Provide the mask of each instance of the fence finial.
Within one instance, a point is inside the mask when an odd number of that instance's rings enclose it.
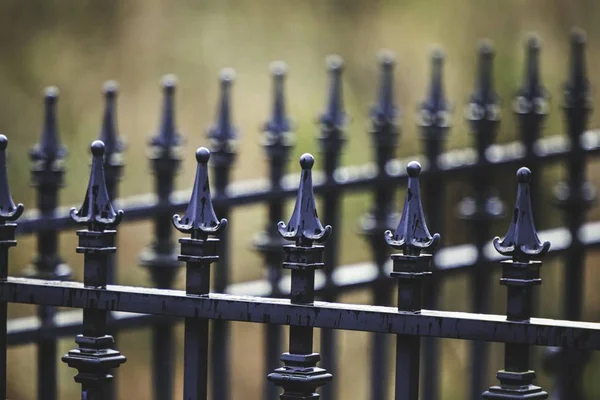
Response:
[[[273,105],[271,117],[271,120],[265,123],[264,127],[264,131],[270,132],[274,136],[279,136],[291,130],[291,122],[286,115],[286,109],[284,89],[284,84],[287,72],[287,65],[281,61],[278,61],[271,63],[270,68],[273,81]]]
[[[342,88],[342,79],[341,79],[344,67],[343,59],[337,55],[329,55],[326,59],[327,68],[330,76],[328,94],[328,101],[326,109],[320,119],[321,124],[328,130],[341,129],[347,121],[347,116],[344,110]]]
[[[210,156],[210,152],[206,147],[201,147],[196,150],[197,169],[193,188],[191,198],[183,218],[176,214],[173,217],[173,223],[176,229],[184,233],[190,233],[193,239],[200,239],[205,238],[209,235],[217,235],[224,231],[227,225],[227,219],[224,218],[219,221],[216,216],[213,207],[210,191],[207,162],[208,163]]]
[[[541,242],[538,237],[534,222],[531,204],[529,184],[531,180],[531,171],[525,167],[521,167],[517,173],[518,185],[517,196],[512,220],[507,233],[502,240],[498,237],[494,238],[493,243],[494,247],[500,254],[512,257],[514,261],[525,262],[529,261],[532,257],[540,257],[548,251],[550,247],[550,242]]]
[[[23,204],[15,205],[11,196],[8,180],[6,157],[6,149],[9,141],[5,135],[0,134],[0,224],[3,225],[8,221],[14,221],[20,217],[24,210]]]
[[[49,162],[62,158],[66,155],[66,149],[60,144],[58,132],[58,126],[56,112],[56,105],[58,101],[59,93],[59,89],[53,85],[45,89],[44,94],[45,113],[42,131],[39,143],[34,146],[30,153],[31,158],[35,161],[45,160]]]
[[[381,50],[378,55],[378,59],[380,66],[380,81],[379,94],[377,104],[371,109],[371,117],[374,123],[378,125],[387,124],[393,124],[398,116],[398,110],[394,102],[394,91],[393,74],[396,61],[394,53],[388,50]]]
[[[443,68],[445,56],[442,48],[437,48],[432,51],[431,60],[432,69],[428,97],[420,104],[420,112],[419,125],[423,127],[432,127],[447,128],[450,124],[450,117],[449,115],[450,105],[446,99],[443,86]],[[431,135],[435,131],[425,131],[425,135]]]
[[[175,93],[177,86],[177,77],[172,74],[166,74],[161,79],[161,84],[163,91],[163,100],[160,127],[155,137],[151,138],[151,145],[156,146],[162,149],[168,149],[180,145],[182,140],[180,135],[176,127],[175,118]]]
[[[235,77],[235,71],[231,68],[224,68],[220,74],[221,95],[220,104],[217,112],[216,123],[209,128],[208,137],[212,144],[212,152],[233,152],[235,142],[237,138],[237,129],[232,125],[231,110],[231,90]]]
[[[302,172],[294,210],[290,219],[287,225],[282,221],[279,222],[278,227],[279,232],[282,237],[287,240],[295,240],[297,246],[310,247],[313,241],[321,243],[327,241],[333,229],[329,225],[324,228],[319,219],[317,214],[312,181],[312,174],[311,170],[314,164],[314,158],[311,154],[305,153],[300,157],[300,164],[302,168]]]
[[[539,55],[541,48],[541,40],[537,34],[532,33],[528,35],[526,42],[526,63],[524,81],[522,86],[518,91],[515,106],[515,111],[519,114],[535,114],[544,115],[548,113],[548,102],[549,96],[541,81],[539,70]]]
[[[432,237],[429,232],[425,220],[421,202],[418,176],[419,177],[421,170],[421,166],[417,161],[413,161],[408,164],[406,169],[409,176],[408,183],[408,187],[403,210],[400,222],[394,234],[389,230],[385,232],[385,240],[390,247],[397,249],[402,249],[405,255],[419,255],[421,251],[433,251],[439,242],[441,236],[436,232]]]
[[[574,28],[571,33],[571,49],[570,62],[569,79],[565,84],[564,88],[565,92],[565,107],[574,106],[579,103],[587,106],[590,86],[587,76],[585,61],[585,55],[586,35],[584,31],[578,28]]]
[[[105,152],[105,146],[103,142],[99,140],[95,140],[90,146],[93,157],[90,176],[87,190],[84,201],[80,209],[72,208],[70,214],[71,218],[78,224],[88,224],[88,230],[102,232],[108,226],[115,227],[121,222],[123,214],[122,210],[115,211],[108,194],[105,180],[103,159]]]
[[[478,74],[475,85],[476,85],[474,92],[471,96],[467,114],[467,120],[474,121],[486,120],[495,121],[499,120],[499,97],[494,89],[493,82],[493,62],[495,54],[493,43],[489,40],[482,40],[479,45],[479,61]]]
[[[121,153],[124,149],[124,145],[119,137],[116,118],[116,101],[118,93],[118,83],[115,81],[108,81],[104,83],[103,89],[105,100],[105,107],[101,131],[98,139],[103,142],[105,146],[105,157],[107,161],[115,154]]]

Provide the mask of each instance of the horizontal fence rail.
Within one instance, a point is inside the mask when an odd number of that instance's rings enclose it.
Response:
[[[432,53],[430,87],[416,114],[424,155],[398,159],[395,154],[401,132],[393,90],[395,56],[386,50],[379,55],[380,79],[377,100],[371,111],[374,162],[353,166],[339,166],[348,122],[342,91],[344,60],[334,54],[326,59],[329,80],[326,106],[319,119],[320,171],[312,171],[316,160],[307,152],[300,158],[301,176],[285,173],[292,146],[293,125],[287,115],[285,96],[286,64],[272,63],[273,101],[271,117],[264,126],[263,144],[269,165],[269,178],[230,182],[239,135],[232,122],[231,101],[235,72],[224,68],[216,120],[207,131],[211,150],[203,147],[196,150],[197,171],[192,189],[174,191],[174,181],[183,157],[182,140],[175,122],[176,77],[167,74],[162,80],[163,99],[160,126],[150,143],[150,165],[155,178],[155,193],[118,198],[119,181],[124,171],[124,145],[118,134],[116,119],[118,84],[110,80],[104,85],[105,106],[99,138],[91,144],[92,164],[85,200],[79,208],[59,207],[59,190],[63,183],[66,149],[60,144],[56,112],[59,93],[55,86],[45,89],[44,121],[40,142],[30,151],[36,210],[14,203],[10,194],[6,161],[7,138],[0,134],[0,324],[0,398],[7,394],[7,347],[35,343],[38,361],[37,399],[57,400],[57,339],[75,335],[77,347],[62,356],[62,361],[77,371],[75,379],[85,400],[116,399],[115,370],[127,361],[119,346],[118,331],[152,327],[152,397],[157,400],[171,400],[174,387],[174,322],[184,323],[183,391],[185,399],[207,399],[230,400],[231,380],[229,321],[265,324],[265,376],[262,399],[338,399],[336,379],[346,367],[338,364],[336,330],[371,332],[370,399],[386,399],[392,386],[396,400],[441,399],[438,338],[471,340],[469,394],[471,399],[545,399],[550,394],[534,383],[532,346],[550,346],[544,360],[556,377],[553,399],[582,399],[582,372],[591,351],[600,349],[600,323],[582,322],[585,253],[600,245],[600,221],[586,222],[586,211],[592,206],[596,191],[585,178],[586,161],[600,153],[600,130],[586,129],[592,101],[585,66],[585,34],[573,29],[569,73],[562,96],[567,135],[541,137],[550,97],[539,76],[541,42],[534,34],[526,39],[525,76],[512,104],[520,141],[495,145],[500,117],[500,100],[493,87],[493,46],[487,41],[480,42],[475,87],[464,112],[474,139],[474,148],[446,151],[444,145],[452,123],[443,83],[444,54],[438,48]],[[262,257],[266,279],[230,284],[230,258],[236,242],[228,234],[234,208],[266,204],[269,218],[252,243]],[[122,286],[115,283],[117,230],[121,222],[152,220],[154,227],[152,240],[139,257],[152,278],[153,288]],[[341,224],[343,196],[352,192],[373,193],[373,204],[358,226],[374,261],[339,266],[340,235],[333,234]],[[540,261],[559,257],[565,260],[563,320],[535,319],[539,306],[534,287],[541,284]],[[568,178],[554,189],[555,202],[564,216],[564,225],[536,232],[540,221],[541,169],[560,161]],[[458,217],[466,221],[473,242],[450,246],[446,242],[446,193],[449,181],[468,181],[473,194],[459,202]],[[438,300],[442,280],[457,273],[467,273],[472,312],[439,311]],[[38,252],[22,277],[8,277],[8,250],[17,244],[15,237],[35,234]],[[71,268],[60,259],[59,234],[79,226],[77,252],[83,254],[83,283],[71,282]],[[495,177],[517,170],[517,198],[512,211],[493,193]],[[490,315],[491,274],[499,265],[507,292],[506,315]],[[495,375],[500,383],[485,390],[488,364],[487,342],[504,343],[504,367]],[[343,293],[369,288],[373,306],[337,303]],[[7,319],[7,303],[36,304],[37,316]],[[492,224],[506,213],[512,217],[505,237],[493,239]],[[399,211],[393,201],[396,189],[407,186],[404,207]],[[181,267],[185,270],[185,290],[171,289]],[[297,200],[291,217],[285,223],[284,200]],[[313,352],[314,329],[321,329],[321,354]],[[317,214],[315,194],[323,201],[323,224]],[[394,386],[387,377],[391,364],[395,364]],[[178,251],[173,226],[183,234]],[[290,326],[288,342],[283,341],[282,325]],[[390,352],[392,337],[396,338],[396,354]],[[396,307],[391,305],[395,285],[397,289]],[[211,289],[211,267],[216,263]],[[58,312],[57,307],[79,309]]]

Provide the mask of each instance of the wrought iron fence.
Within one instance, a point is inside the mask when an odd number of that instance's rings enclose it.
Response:
[[[336,398],[334,375],[343,369],[336,365],[336,329],[373,332],[370,399],[388,398],[386,372],[392,361],[396,367],[395,399],[419,399],[420,360],[423,364],[423,400],[439,399],[437,337],[471,340],[470,398],[481,398],[488,359],[486,342],[505,342],[505,366],[497,374],[499,384],[482,393],[485,399],[547,398],[548,394],[535,384],[530,357],[530,346],[552,346],[557,376],[554,398],[581,399],[582,369],[591,350],[600,349],[600,324],[581,322],[583,269],[586,250],[600,245],[600,221],[584,221],[596,193],[585,177],[586,157],[600,152],[600,132],[586,130],[591,103],[584,58],[585,35],[574,29],[571,39],[570,73],[562,94],[568,136],[541,137],[542,124],[548,111],[548,95],[539,76],[539,40],[533,36],[528,39],[525,78],[513,104],[523,142],[494,145],[500,117],[500,102],[492,83],[493,47],[484,41],[479,50],[479,73],[465,113],[475,138],[474,149],[444,152],[444,141],[450,125],[450,108],[442,86],[443,53],[433,52],[430,91],[419,107],[419,121],[425,154],[419,162],[396,159],[395,150],[399,138],[398,113],[393,94],[394,55],[384,51],[380,56],[381,78],[377,102],[371,112],[375,163],[350,167],[339,167],[346,121],[341,88],[343,61],[335,55],[327,59],[330,82],[328,104],[320,120],[323,172],[312,174],[313,156],[301,156],[302,179],[286,175],[292,127],[286,113],[284,90],[285,64],[273,63],[273,114],[264,127],[264,144],[269,162],[270,179],[230,183],[229,174],[234,163],[237,136],[229,114],[233,70],[224,70],[221,76],[221,99],[216,122],[209,131],[211,153],[206,147],[196,150],[197,170],[192,192],[172,190],[182,155],[181,140],[174,118],[175,78],[168,76],[163,80],[164,100],[161,128],[151,142],[151,161],[156,183],[155,194],[116,200],[118,211],[112,206],[123,167],[123,147],[117,133],[114,113],[118,87],[110,81],[105,87],[106,106],[100,139],[91,144],[93,159],[88,188],[81,209],[58,208],[58,193],[63,181],[65,149],[59,141],[56,119],[57,89],[46,90],[44,127],[39,144],[31,151],[33,181],[37,189],[37,210],[23,214],[24,206],[14,204],[9,191],[6,161],[7,138],[0,135],[0,368],[0,396],[6,397],[7,346],[34,342],[38,352],[38,399],[57,399],[57,338],[76,335],[77,348],[64,355],[61,360],[77,370],[75,380],[82,385],[82,399],[114,399],[111,371],[126,361],[109,333],[152,326],[153,398],[171,399],[174,382],[173,320],[185,320],[184,398],[207,399],[209,369],[212,373],[212,399],[229,400],[229,321],[265,323],[266,363],[264,397],[273,400],[282,386],[282,399],[318,399],[317,388],[327,400]],[[230,284],[228,273],[232,242],[225,228],[232,208],[251,203],[266,203],[269,211],[265,231],[256,236],[255,247],[264,257],[268,280]],[[114,284],[117,227],[121,221],[154,220],[154,241],[141,256],[141,264],[148,269],[156,288],[127,287]],[[339,235],[331,234],[340,223],[342,197],[346,192],[369,190],[375,195],[372,209],[359,224],[372,252],[373,262],[338,267]],[[432,251],[440,242],[440,233],[429,234],[424,215],[443,236],[444,190],[448,178],[468,178],[474,193],[459,204],[460,217],[470,221],[474,242]],[[541,256],[562,256],[566,262],[564,320],[535,319],[533,286],[540,285]],[[568,177],[555,189],[557,204],[565,214],[565,226],[541,232],[539,241],[531,211],[539,209],[540,183],[538,170],[556,161],[565,161]],[[502,200],[491,195],[491,175],[502,169],[518,169],[517,176],[517,199],[506,236],[492,240],[491,223],[504,213]],[[473,313],[436,311],[440,281],[458,271],[469,271]],[[28,277],[8,277],[8,249],[16,244],[15,235],[37,234],[38,253]],[[69,281],[70,270],[58,253],[58,232],[72,228],[80,223],[78,252],[84,255],[84,283]],[[507,287],[506,315],[489,315],[490,272],[496,263],[502,270],[501,284]],[[358,288],[371,288],[374,306],[336,303],[339,294]],[[7,320],[7,301],[38,305],[38,317]],[[401,216],[393,203],[393,192],[403,184],[409,185]],[[185,263],[186,291],[169,290],[181,265]],[[283,201],[296,194],[296,206],[288,223],[280,222],[284,217]],[[321,355],[313,352],[313,328],[322,329]],[[315,193],[322,197],[325,228],[316,216]],[[177,251],[171,224],[185,234]],[[282,346],[282,325],[290,325],[289,346]],[[396,335],[396,356],[390,356],[389,334]],[[216,262],[214,287],[210,290],[210,264]],[[83,309],[83,313],[70,311],[56,313],[56,306]],[[209,189],[208,160],[213,168],[212,197]],[[424,213],[422,206],[418,178],[423,177]],[[397,307],[390,306],[395,287],[398,291]]]

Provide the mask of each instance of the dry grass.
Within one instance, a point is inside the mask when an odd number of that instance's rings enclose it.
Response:
[[[377,75],[375,55],[380,48],[389,48],[398,54],[396,93],[404,114],[399,154],[414,154],[420,149],[413,116],[414,107],[424,94],[428,75],[428,50],[433,42],[442,45],[448,54],[445,75],[448,97],[455,103],[455,120],[448,147],[466,146],[471,140],[461,116],[462,105],[472,85],[477,38],[488,37],[496,43],[497,57],[495,76],[499,92],[508,105],[523,70],[522,38],[527,31],[537,31],[544,40],[542,75],[547,86],[558,101],[560,84],[566,75],[569,30],[573,24],[583,27],[589,35],[589,67],[600,62],[600,28],[596,22],[600,4],[594,1],[536,0],[525,2],[516,0],[402,1],[236,1],[172,2],[154,0],[101,3],[33,0],[29,2],[5,1],[0,4],[0,42],[4,51],[0,64],[0,90],[4,97],[0,110],[0,129],[11,138],[10,156],[13,197],[33,209],[34,193],[28,186],[27,150],[38,138],[42,111],[41,88],[52,83],[61,87],[60,118],[62,140],[69,148],[67,186],[61,194],[64,205],[79,202],[87,175],[88,144],[98,133],[102,105],[99,87],[106,78],[120,81],[119,128],[128,143],[125,176],[120,190],[124,196],[153,190],[146,157],[147,139],[157,127],[160,96],[158,80],[163,73],[176,72],[181,82],[177,97],[178,125],[187,138],[187,153],[205,142],[204,130],[213,118],[218,91],[216,76],[221,68],[229,66],[237,70],[234,104],[234,118],[242,132],[242,144],[234,172],[234,180],[265,175],[266,169],[258,143],[260,125],[266,118],[270,101],[268,63],[279,58],[289,63],[288,96],[289,110],[297,122],[295,157],[306,151],[318,152],[314,119],[324,103],[325,82],[324,55],[335,52],[344,57],[347,66],[344,85],[346,108],[352,117],[343,162],[349,164],[370,160],[367,111],[374,97]],[[262,326],[237,323],[233,325],[233,398],[258,399],[264,378],[262,371]],[[261,259],[249,246],[251,235],[263,227],[265,211],[261,206],[236,209],[231,218],[234,242],[232,276],[235,282],[262,277]],[[148,330],[119,335],[119,349],[130,359],[119,372],[120,398],[135,392],[138,399],[150,398],[149,369],[150,359]],[[342,373],[335,378],[345,398],[366,397],[369,342],[368,334],[339,332]],[[151,241],[149,223],[132,223],[120,227],[119,283],[151,286],[146,272],[136,264],[139,251]],[[345,198],[342,227],[334,227],[343,237],[341,259],[343,263],[369,259],[369,251],[355,231],[357,217],[369,206],[369,195],[355,195]],[[468,372],[467,343],[444,340],[442,357],[444,399],[465,398],[467,393],[463,378]],[[35,349],[29,346],[10,350],[11,399],[34,399]],[[547,264],[541,292],[544,316],[560,316],[561,267],[556,262]],[[444,285],[441,304],[444,309],[468,310],[468,280],[459,276]],[[597,269],[589,256],[586,285],[585,319],[598,320]],[[32,238],[20,238],[18,247],[12,254],[14,276],[30,261],[35,243]],[[61,253],[74,269],[75,279],[81,279],[81,258],[74,253],[75,242],[73,232],[62,234]],[[72,382],[73,371],[60,364],[60,399],[78,398],[78,386]],[[186,159],[177,182],[178,189],[190,186],[195,166],[191,156]],[[553,103],[546,134],[564,132],[557,101]],[[516,138],[514,122],[506,105],[500,141]],[[370,303],[370,293],[362,292],[342,297],[345,302]],[[494,312],[503,313],[503,291],[494,287]],[[465,237],[466,229],[462,222],[454,222],[447,236]],[[33,314],[33,306],[10,306],[10,316]],[[460,186],[449,195],[448,206],[467,193],[468,187]],[[501,347],[494,344],[493,369],[501,366]],[[559,177],[559,167],[543,173],[549,183]],[[60,341],[61,353],[73,347],[72,339]],[[177,355],[181,361],[182,331],[178,329]],[[596,395],[600,389],[592,381],[587,388]],[[550,389],[548,378],[540,373],[540,382]],[[555,214],[547,224],[558,223],[559,215]],[[590,177],[597,182],[594,165]],[[178,383],[183,378],[178,364]],[[296,162],[289,169],[299,171]],[[175,398],[181,398],[180,384]]]

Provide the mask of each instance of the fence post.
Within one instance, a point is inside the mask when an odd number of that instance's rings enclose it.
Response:
[[[182,140],[177,130],[175,122],[174,98],[177,82],[175,76],[167,75],[162,78],[163,99],[161,121],[159,129],[155,136],[150,140],[150,159],[155,178],[155,190],[159,207],[154,217],[154,241],[149,247],[145,248],[140,257],[140,264],[148,269],[154,286],[161,289],[170,289],[180,266],[177,256],[171,228],[172,215],[166,209],[171,203],[170,197],[173,190],[175,176],[179,170],[181,159],[181,144]],[[173,326],[170,321],[152,326],[152,368],[153,396],[154,400],[170,400],[173,394],[174,368],[175,351],[174,347]]]
[[[482,41],[479,46],[479,69],[474,92],[471,96],[465,110],[465,117],[469,123],[475,142],[478,158],[477,166],[474,170],[471,179],[474,191],[474,196],[464,198],[459,205],[459,217],[469,221],[478,256],[478,262],[475,269],[470,273],[472,295],[471,299],[473,312],[482,314],[489,312],[490,298],[490,270],[482,263],[485,259],[484,249],[490,237],[490,225],[493,220],[497,220],[503,214],[504,206],[499,198],[491,195],[490,190],[493,177],[493,171],[486,156],[486,151],[496,138],[498,126],[500,121],[500,100],[493,86],[493,65],[494,51],[492,43],[488,41]],[[473,341],[471,345],[471,365],[470,398],[474,400],[480,398],[482,390],[484,390],[488,364],[488,345],[482,341]]]
[[[107,284],[109,255],[116,252],[115,241],[116,233],[114,229],[121,221],[124,212],[114,210],[106,189],[103,160],[105,146],[102,141],[96,140],[90,145],[93,156],[89,184],[83,204],[79,211],[75,208],[71,209],[71,217],[77,224],[87,224],[87,229],[76,231],[80,241],[76,252],[84,254],[84,286],[105,289]],[[108,311],[85,308],[83,312],[83,334],[78,335],[75,341],[80,347],[70,351],[62,357],[62,361],[79,371],[74,380],[82,385],[82,400],[104,400],[108,398],[113,377],[109,372],[126,361],[125,356],[113,349],[114,345],[113,337],[107,334]]]
[[[586,158],[582,143],[582,137],[586,129],[589,116],[592,110],[591,88],[587,77],[585,63],[585,33],[575,28],[571,35],[570,75],[564,86],[563,105],[567,131],[570,140],[571,150],[567,159],[568,180],[558,184],[555,190],[556,203],[565,214],[565,223],[571,236],[571,243],[566,253],[564,271],[564,317],[569,320],[582,320],[583,296],[586,247],[581,240],[579,231],[585,220],[586,213],[594,203],[596,195],[594,187],[585,178]],[[589,357],[589,353],[570,349],[562,349],[556,354],[559,368],[554,368],[557,375],[556,392],[552,398],[564,400],[579,400],[583,398],[582,388],[583,368]]]
[[[0,135],[0,280],[5,281],[8,276],[8,251],[10,247],[16,246],[15,231],[17,224],[9,222],[17,220],[23,212],[24,208],[22,204],[15,205],[11,196],[8,181],[6,159],[6,149],[8,144],[8,140],[5,135]],[[7,351],[8,347],[7,338],[7,302],[0,302],[0,344],[0,398],[7,399]]]
[[[335,181],[335,172],[338,166],[342,148],[346,139],[344,132],[347,121],[347,116],[344,110],[341,78],[344,66],[342,58],[336,55],[329,55],[326,60],[329,77],[328,100],[325,111],[319,120],[321,129],[319,140],[323,156],[326,185],[332,185]],[[338,261],[339,243],[339,237],[334,236],[325,250],[324,257],[325,289],[323,296],[324,301],[332,302],[336,300],[336,295],[332,280],[332,273]],[[335,226],[339,225],[341,210],[341,193],[332,186],[327,186],[323,194],[324,222],[328,225]],[[321,329],[321,351],[323,355],[323,367],[335,375],[337,360],[335,338],[335,330],[327,329]],[[335,400],[336,396],[335,383],[323,387],[323,397],[329,400]]]
[[[323,268],[322,257],[324,246],[320,245],[313,245],[313,242],[323,243],[330,237],[332,228],[328,225],[324,228],[318,218],[313,190],[311,170],[314,164],[314,157],[309,154],[303,154],[300,159],[302,172],[294,211],[287,225],[282,220],[278,225],[278,231],[285,240],[294,241],[293,245],[284,245],[284,257],[283,268],[291,269],[291,304],[312,304],[314,300],[314,286],[315,270]],[[321,397],[315,391],[320,387],[332,380],[332,375],[322,368],[316,366],[321,357],[318,353],[313,353],[313,328],[304,326],[290,326],[289,351],[280,357],[285,366],[277,369],[272,373],[268,375],[268,380],[285,390],[280,396],[280,400],[316,400]]]
[[[215,205],[216,214],[228,219],[230,207],[221,201],[227,199],[227,186],[229,185],[231,168],[233,164],[237,142],[237,129],[232,125],[230,100],[232,87],[235,76],[235,70],[227,68],[222,70],[220,75],[221,89],[221,99],[217,114],[217,122],[208,130],[208,135],[211,145],[212,157],[211,161],[214,173],[214,179],[215,199],[219,200]],[[229,370],[230,357],[229,322],[216,319],[213,323],[211,348],[215,355],[211,358],[211,379],[213,391],[213,398],[223,400],[230,400]],[[215,273],[214,290],[220,293],[224,292],[229,282],[229,231],[224,231],[220,238],[219,263]]]
[[[418,178],[421,171],[421,165],[414,161],[408,164],[406,169],[409,177],[408,182],[408,187],[401,219],[394,233],[389,230],[385,232],[385,241],[389,246],[402,252],[391,256],[393,263],[393,270],[390,275],[397,280],[398,290],[398,308],[399,312],[420,313],[422,308],[423,280],[431,276],[430,266],[432,258],[431,254],[422,254],[422,250],[431,253],[440,241],[440,235],[437,233],[431,236],[427,227],[422,209]],[[395,400],[419,400],[420,345],[421,339],[419,335],[397,335],[395,396]]]
[[[377,104],[371,109],[372,134],[375,150],[375,157],[377,165],[378,181],[374,189],[374,207],[360,220],[360,231],[368,240],[379,275],[384,277],[385,273],[384,266],[390,253],[382,236],[386,230],[392,229],[399,219],[399,215],[395,211],[393,201],[395,188],[383,180],[388,174],[386,168],[389,161],[394,158],[399,135],[398,118],[400,113],[394,103],[394,94],[393,76],[395,64],[395,55],[389,51],[381,51],[379,55],[380,72],[380,84]],[[387,398],[388,386],[388,359],[387,355],[389,347],[388,334],[372,334],[371,350],[371,381],[370,398],[374,400]],[[388,279],[372,287],[374,305],[387,305],[391,304],[392,288],[392,281]]]
[[[263,127],[264,134],[262,144],[266,151],[269,164],[271,192],[276,193],[282,191],[281,180],[285,172],[285,166],[288,160],[293,141],[292,124],[286,114],[284,87],[287,68],[284,62],[275,62],[270,65],[273,79],[273,103],[271,119]],[[283,217],[283,210],[284,202],[280,199],[268,201],[268,224],[264,231],[257,234],[254,240],[254,247],[263,254],[267,270],[267,278],[269,282],[272,297],[280,297],[281,264],[283,260],[282,246],[284,242],[277,230],[277,224]],[[277,367],[281,351],[281,327],[274,324],[265,324],[265,375]],[[265,381],[264,396],[266,400],[275,400],[278,396],[278,389],[268,381]]]
[[[59,188],[63,186],[64,166],[63,160],[66,155],[66,149],[61,145],[59,140],[56,108],[59,92],[56,87],[48,87],[45,91],[45,97],[44,102],[45,114],[40,141],[29,153],[31,159],[34,163],[31,170],[32,183],[36,190],[37,208],[42,218],[53,219],[59,201],[58,196]],[[63,261],[58,254],[60,233],[54,229],[45,230],[42,223],[41,229],[37,234],[37,254],[31,266],[26,270],[25,275],[32,278],[54,280],[68,280],[71,276],[71,270]],[[55,339],[46,339],[37,343],[37,377],[38,381],[37,390],[37,398],[41,400],[55,400],[57,396],[57,345]],[[53,306],[39,306],[37,309],[42,329],[53,327],[56,310]]]
[[[178,258],[186,263],[186,294],[194,296],[208,295],[210,288],[210,264],[219,260],[219,237],[227,226],[227,219],[218,220],[213,207],[210,192],[207,163],[210,157],[210,151],[202,146],[196,152],[197,167],[195,180],[190,201],[183,219],[177,215],[173,215],[173,223],[176,228],[183,233],[189,233],[192,238],[180,238],[181,254]],[[202,318],[185,318],[184,370],[184,400],[204,400],[208,398],[208,376],[209,320]]]
[[[114,81],[106,81],[103,87],[105,102],[102,125],[99,138],[105,145],[104,165],[107,191],[109,199],[113,201],[117,198],[118,184],[122,176],[124,144],[118,135],[116,116],[116,106],[118,91],[118,84]],[[107,284],[115,284],[117,261],[115,254],[109,254],[107,265]],[[108,398],[110,400],[117,398],[117,389],[115,380],[111,380]],[[113,336],[114,346],[118,346],[118,340],[116,332]],[[110,313],[106,315],[110,321],[111,315]],[[112,375],[117,376],[117,370]]]
[[[433,228],[443,236],[445,180],[439,166],[438,159],[442,151],[451,120],[450,115],[450,106],[445,97],[443,86],[443,69],[444,55],[441,49],[435,49],[431,55],[432,67],[432,74],[428,97],[421,104],[419,109],[418,122],[425,147],[425,152],[429,165],[430,174],[424,182],[423,190],[425,195],[425,213]],[[434,338],[426,338],[424,349],[424,373],[423,400],[438,400],[439,370],[438,341]],[[439,280],[435,276],[426,283],[424,305],[425,309],[436,309],[440,290]],[[436,269],[434,260],[432,260],[432,270]]]
[[[541,285],[541,280],[539,270],[541,266],[540,258],[547,252],[550,246],[549,242],[540,243],[534,224],[530,195],[531,170],[523,166],[517,171],[518,186],[516,202],[510,226],[506,235],[503,239],[496,237],[493,242],[495,248],[500,254],[513,258],[501,262],[502,270],[502,277],[499,282],[507,287],[507,320],[511,321],[528,322],[532,314],[533,298],[533,286]],[[482,395],[484,399],[520,400],[527,399],[546,399],[549,395],[539,387],[534,385],[535,373],[530,367],[530,345],[507,343],[505,347],[505,368],[496,373],[501,385],[492,387]]]

